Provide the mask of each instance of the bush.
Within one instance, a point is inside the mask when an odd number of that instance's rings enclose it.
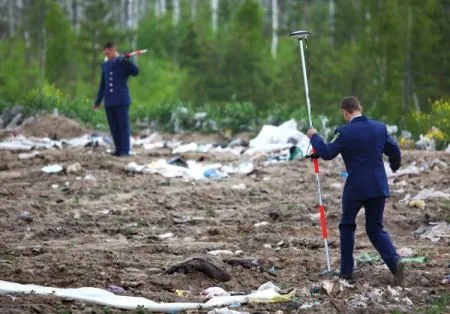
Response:
[[[91,99],[71,98],[55,87],[54,85],[45,84],[40,88],[36,88],[32,90],[25,96],[24,103],[26,112],[30,114],[41,112],[51,112],[56,109],[59,113],[74,119],[79,119],[84,122],[96,127],[106,127],[106,122],[104,114],[101,112],[94,112],[92,109],[92,104],[90,100]]]
[[[431,104],[431,109],[429,113],[417,112],[412,113],[408,119],[407,128],[412,132],[415,137],[417,137],[421,134],[427,134],[436,140],[437,146],[438,148],[442,148],[446,143],[450,142],[450,100],[445,101],[441,99],[436,101]]]

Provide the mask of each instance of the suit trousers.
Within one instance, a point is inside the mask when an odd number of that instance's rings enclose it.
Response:
[[[396,264],[400,257],[398,255],[389,235],[383,228],[383,217],[385,202],[385,198],[377,198],[365,200],[350,200],[343,198],[342,204],[343,208],[342,218],[339,225],[340,233],[341,257],[341,275],[348,276],[352,276],[354,265],[353,251],[354,247],[354,238],[356,227],[355,221],[358,213],[363,205],[365,209],[365,224],[366,232],[372,244],[376,249],[391,272],[395,272],[396,268]]]
[[[129,105],[120,105],[118,106],[106,106],[105,109],[108,123],[115,147],[115,154],[119,156],[124,156],[129,155],[130,149],[130,133],[129,110]]]

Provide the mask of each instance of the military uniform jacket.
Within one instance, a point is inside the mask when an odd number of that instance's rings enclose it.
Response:
[[[129,105],[131,104],[131,100],[127,83],[129,76],[137,76],[139,71],[137,66],[132,61],[121,56],[119,56],[113,59],[105,61],[102,66],[101,80],[95,104],[100,104],[103,98],[105,107],[112,106]]]
[[[399,147],[392,137],[387,132],[386,126],[382,123],[368,119],[364,116],[352,118],[351,122],[336,129],[334,137],[330,144],[325,144],[319,135],[315,134],[311,139],[312,146],[316,149],[319,156],[325,160],[330,160],[336,157],[340,153],[342,156],[348,173],[348,177],[345,184],[343,195],[343,200],[365,200],[373,198],[386,197],[390,196],[386,173],[383,160],[383,153],[388,156],[391,169],[395,172],[401,166],[401,155]]]

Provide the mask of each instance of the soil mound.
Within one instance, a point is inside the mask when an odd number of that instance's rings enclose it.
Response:
[[[62,116],[45,115],[40,117],[36,118],[36,121],[27,125],[23,127],[23,134],[27,136],[40,137],[48,137],[52,139],[57,140],[78,137],[84,135],[90,131],[84,127],[78,122]]]

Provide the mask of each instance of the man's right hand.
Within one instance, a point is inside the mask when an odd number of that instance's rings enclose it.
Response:
[[[93,104],[92,106],[93,110],[98,110],[99,109],[101,105],[99,104]]]

